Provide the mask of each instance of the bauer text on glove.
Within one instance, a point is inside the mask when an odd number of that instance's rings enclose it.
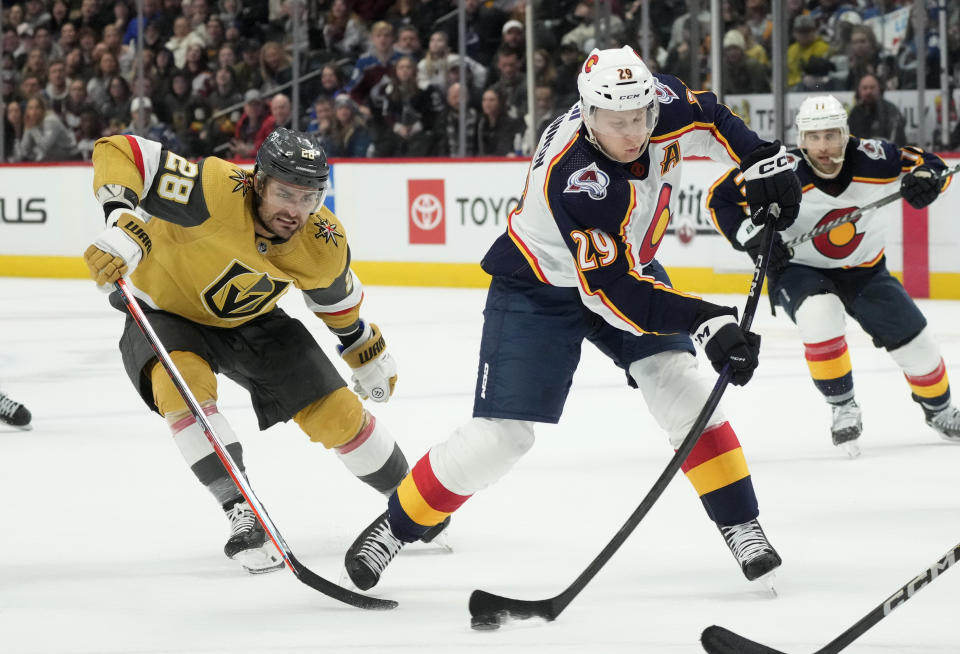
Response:
[[[354,389],[363,399],[369,398],[377,402],[386,402],[392,394],[397,380],[397,367],[393,358],[386,350],[386,343],[378,327],[374,324],[367,324],[362,322],[364,334],[354,343],[348,347],[338,346],[341,356],[353,370]]]

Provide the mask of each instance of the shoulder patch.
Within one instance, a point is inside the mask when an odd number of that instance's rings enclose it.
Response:
[[[857,149],[862,152],[868,157],[875,160],[885,159],[886,157],[882,143],[875,139],[861,139]]]
[[[329,221],[325,218],[319,218],[312,224],[318,229],[314,236],[315,239],[324,239],[325,243],[332,243],[335,247],[339,247],[338,238],[344,238],[343,233],[338,230],[338,225]]]
[[[598,168],[596,162],[591,162],[589,165],[576,171],[569,176],[567,187],[563,193],[573,193],[586,192],[592,200],[600,200],[606,197],[610,178],[606,173]]]
[[[248,191],[252,189],[252,174],[240,169],[234,169],[228,178],[236,183],[232,191],[233,193],[240,191],[245,198]]]
[[[660,104],[669,104],[678,99],[678,96],[675,91],[660,80],[654,77],[655,85],[655,92]]]

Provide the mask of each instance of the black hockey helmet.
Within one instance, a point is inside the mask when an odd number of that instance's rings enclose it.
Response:
[[[321,146],[309,134],[280,127],[271,132],[258,150],[256,156],[256,166],[254,172],[257,176],[264,175],[278,180],[282,182],[325,191],[327,187],[329,172],[326,156]]]

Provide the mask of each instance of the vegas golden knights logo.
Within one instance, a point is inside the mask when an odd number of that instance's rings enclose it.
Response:
[[[205,289],[202,296],[207,309],[214,315],[224,320],[243,319],[269,310],[270,305],[282,295],[291,283],[290,280],[275,279],[266,273],[255,271],[234,259],[226,270],[220,275],[216,281]]]

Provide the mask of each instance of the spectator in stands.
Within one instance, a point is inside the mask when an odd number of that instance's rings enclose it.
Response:
[[[679,36],[671,43],[663,69],[687,81],[694,79],[694,69],[698,72],[701,79],[705,76],[705,60],[702,54],[700,44],[692,44],[689,26],[689,19],[681,24]],[[701,34],[707,33],[701,30]]]
[[[213,74],[208,67],[206,57],[207,50],[201,45],[193,44],[188,48],[186,60],[183,70],[191,79],[191,87],[193,92],[206,97],[211,91],[214,85]]]
[[[61,35],[64,25],[69,24],[69,18],[70,8],[66,0],[55,0],[51,6],[51,19],[48,25],[53,35],[57,38]]]
[[[48,61],[62,58],[64,53],[62,49],[54,40],[49,27],[45,26],[37,26],[34,31],[33,47],[42,51]]]
[[[273,130],[278,127],[291,127],[291,105],[289,97],[282,93],[278,93],[269,100],[269,105],[270,115],[266,117],[255,137],[254,146],[254,151],[258,150],[260,146]]]
[[[198,45],[205,48],[205,42],[201,36],[191,30],[190,21],[186,16],[181,15],[176,18],[173,23],[173,35],[170,40],[166,43],[166,48],[170,50],[174,56],[174,63],[177,68],[183,68],[186,62],[187,52],[191,45]]]
[[[86,86],[82,79],[72,79],[68,86],[68,94],[63,103],[61,116],[66,126],[70,129],[76,132],[80,124],[80,117],[82,112],[87,109],[95,110],[92,104],[88,102],[86,91]]]
[[[344,78],[340,68],[334,64],[330,63],[323,66],[320,75],[320,84],[318,93],[318,97],[326,97],[332,101],[338,95],[345,92],[344,85]]]
[[[266,118],[266,112],[260,92],[256,89],[248,89],[244,95],[244,102],[243,111],[237,123],[234,134],[234,138],[231,145],[231,157],[243,159],[252,159],[256,152],[256,137]]]
[[[577,76],[586,53],[581,52],[576,44],[568,43],[559,47],[559,62],[557,66],[557,78],[554,88],[558,105],[564,108],[568,107],[578,100],[579,94],[576,83]]]
[[[280,44],[274,41],[265,42],[260,51],[260,65],[259,69],[261,81],[260,88],[262,92],[267,93],[292,81],[291,59]]]
[[[45,7],[45,3],[40,0],[26,0],[24,6],[24,22],[28,24],[35,29],[41,26],[47,26],[51,20],[51,16]]]
[[[64,56],[71,50],[79,45],[78,32],[75,25],[71,22],[66,22],[60,29],[57,44]]]
[[[72,20],[77,25],[79,29],[88,28],[95,37],[101,33],[105,25],[109,22],[109,18],[103,15],[99,5],[98,0],[82,0],[79,12],[76,17],[72,16]]]
[[[876,37],[871,27],[867,25],[852,25],[850,32],[850,39],[848,49],[848,68],[847,89],[856,89],[860,78],[867,73],[876,75],[879,62],[880,48]]]
[[[323,20],[322,31],[326,48],[335,52],[340,56],[355,58],[363,51],[367,38],[367,33],[363,20],[350,10],[347,0],[333,0],[329,10]]]
[[[309,123],[306,131],[315,137],[327,153],[331,147],[329,142],[332,137],[333,132],[334,114],[334,102],[331,98],[320,96],[315,100],[312,110]]]
[[[450,8],[448,0],[396,0],[384,15],[384,19],[391,23],[397,30],[398,50],[400,45],[401,35],[399,30],[403,27],[410,27],[416,30],[419,42],[420,37],[430,34],[435,28],[434,24],[436,20],[449,12]],[[416,52],[416,58],[418,61],[423,52]]]
[[[770,8],[769,0],[746,0],[744,12],[744,22],[752,37],[752,41],[762,47],[769,54],[771,50],[771,44],[773,28],[773,23]]]
[[[366,104],[371,90],[385,75],[392,74],[395,63],[402,55],[393,46],[394,40],[393,29],[391,25],[384,21],[379,21],[370,28],[370,49],[356,61],[353,74],[347,88],[351,96],[358,105]]]
[[[477,144],[476,155],[481,156],[516,156],[522,151],[522,140],[525,129],[524,121],[520,118],[512,118],[506,113],[503,100],[494,86],[483,93],[481,106],[482,114],[477,121]]]
[[[45,83],[46,79],[48,62],[45,54],[40,48],[32,48],[28,53],[26,61],[21,70],[21,78],[29,76],[34,76],[41,80],[41,83]]]
[[[130,121],[131,89],[126,79],[120,76],[115,76],[109,81],[108,88],[109,99],[100,106],[100,111],[102,118],[112,133],[118,133],[127,127]]]
[[[27,100],[23,114],[23,132],[16,148],[16,155],[20,161],[38,162],[43,161],[66,161],[79,159],[80,155],[73,135],[54,112],[50,111],[43,96],[39,93]]]
[[[428,44],[428,51],[417,65],[417,75],[418,83],[422,86],[432,85],[445,94],[449,85],[449,72],[458,65],[460,58],[458,54],[451,53],[449,46],[449,38],[445,31],[435,31],[430,37]],[[468,56],[466,60],[467,68],[471,73],[474,86],[478,93],[485,87],[487,76],[486,68]]]
[[[540,48],[534,51],[533,55],[534,79],[535,87],[539,87],[544,86],[552,88],[557,84],[557,70],[553,63],[553,59],[550,53],[545,49]]]
[[[803,70],[804,73],[800,83],[788,89],[793,92],[816,92],[823,93],[831,91],[845,90],[845,83],[833,76],[835,70],[833,62],[823,57],[812,56],[805,62]]]
[[[543,86],[537,85],[534,90],[535,112],[535,124],[532,137],[527,115],[523,117],[525,129],[523,139],[522,155],[531,156],[530,147],[534,147],[541,134],[554,119],[565,112],[566,107],[557,107],[555,93],[552,86]]]
[[[96,61],[95,68],[96,74],[87,82],[87,94],[94,106],[99,107],[103,105],[109,98],[109,81],[120,73],[116,57],[111,53],[105,49],[100,51],[99,57]]]
[[[83,53],[79,47],[75,47],[67,52],[64,58],[65,68],[65,74],[68,79],[83,81],[85,86],[85,79],[92,75],[84,64]]]
[[[883,89],[878,77],[868,72],[860,78],[855,95],[855,103],[848,116],[848,125],[851,134],[862,139],[879,138],[902,146],[906,144],[905,121],[895,104],[883,99]]]
[[[816,23],[812,17],[802,14],[795,18],[793,24],[793,35],[796,41],[787,48],[787,64],[788,68],[787,85],[794,86],[802,81],[804,65],[811,56],[826,58],[829,54],[829,45],[816,33]]]
[[[360,114],[358,105],[348,95],[344,94],[336,98],[334,105],[334,119],[332,133],[327,154],[332,157],[362,158],[374,156],[375,146],[369,131],[364,124],[363,118]]]
[[[226,40],[225,29],[221,20],[216,17],[211,17],[206,20],[205,26],[206,38],[205,38],[208,60],[215,60],[221,47],[223,46]]]
[[[738,29],[730,29],[723,38],[723,57],[722,79],[725,93],[732,94],[747,94],[770,93],[769,71],[761,63],[747,56],[745,52],[746,44],[743,34]]]
[[[110,24],[114,25],[119,31],[122,43],[124,40],[124,36],[131,22],[131,15],[130,6],[123,0],[114,0],[112,7],[112,21]]]
[[[592,4],[586,0],[581,0],[575,7],[573,14],[579,21],[578,25],[561,37],[561,43],[576,43],[581,50],[587,51],[595,47],[612,47],[611,43],[597,43],[597,31],[594,22],[594,13]],[[612,42],[622,42],[625,34],[625,25],[620,17],[611,12],[608,28],[608,40]]]
[[[404,25],[396,28],[396,37],[395,50],[403,55],[411,56],[416,64],[423,55],[422,46],[417,28],[411,25]]]
[[[460,83],[453,83],[448,88],[446,98],[446,105],[435,124],[432,136],[434,154],[438,156],[457,157],[461,156],[459,145],[459,127]],[[466,139],[464,156],[470,157],[475,156],[477,112],[468,103],[465,118],[465,125]]]
[[[159,47],[163,45],[163,38],[166,34],[169,26],[159,4],[159,0],[142,0],[143,4],[142,14],[145,25],[144,32],[144,41],[148,42],[147,32],[152,28],[154,34],[149,43],[151,47]],[[139,29],[138,16],[133,16],[123,33],[122,40],[125,45],[136,44]]]
[[[376,139],[378,156],[426,156],[429,151],[429,134],[439,113],[443,110],[443,94],[432,85],[421,89],[417,82],[414,58],[406,55],[397,60],[393,76],[386,77],[371,91],[370,100],[374,135]]]
[[[30,98],[40,93],[42,88],[39,78],[33,75],[22,78],[19,90],[19,100],[24,103]]]
[[[76,131],[77,147],[81,157],[85,161],[90,161],[94,145],[103,135],[103,127],[98,112],[93,108],[88,106],[82,110],[79,116],[79,125]]]
[[[247,89],[252,88],[260,88],[262,81],[259,65],[261,47],[258,41],[252,40],[245,40],[240,48],[241,56],[241,61],[234,66],[238,87]]]
[[[131,124],[121,133],[141,136],[161,143],[164,148],[179,152],[182,147],[174,131],[168,126],[160,121],[152,109],[152,103],[149,97],[137,97],[132,99],[131,108]]]
[[[502,32],[501,44],[498,49],[500,51],[509,51],[514,53],[522,60],[525,55],[525,35],[523,23],[518,20],[511,19],[503,23]]]
[[[488,6],[480,0],[464,0],[466,19],[466,55],[475,61],[486,67],[490,65],[496,51],[500,44],[503,24],[506,20],[506,13],[494,6]],[[458,16],[456,12],[449,12],[444,19],[437,22],[435,29],[445,31],[452,50],[457,51],[458,25]]]
[[[61,59],[50,61],[47,71],[47,83],[43,92],[51,108],[58,114],[62,114],[63,110],[63,105],[69,93],[69,88],[67,82],[65,62]]]
[[[519,57],[515,53],[508,51],[499,51],[496,57],[496,66],[499,76],[497,82],[492,86],[499,94],[502,100],[504,112],[512,118],[518,118],[526,112],[526,87],[524,74]]]
[[[6,103],[4,115],[4,144],[3,161],[13,161],[18,160],[18,146],[23,133],[23,112],[20,103],[16,101],[10,101]]]

